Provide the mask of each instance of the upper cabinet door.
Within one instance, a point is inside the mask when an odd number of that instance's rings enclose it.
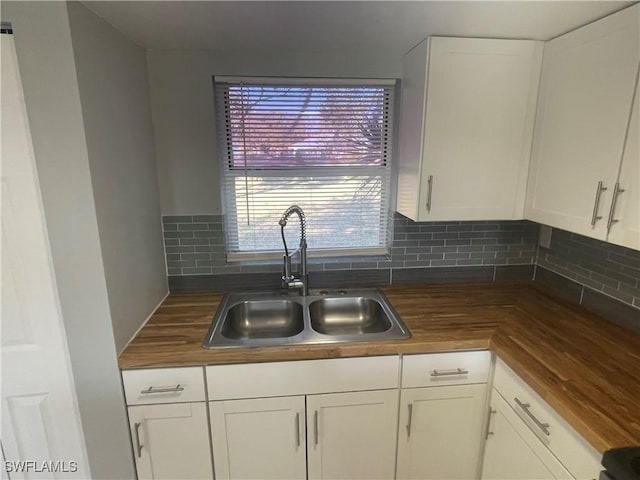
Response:
[[[640,96],[637,85],[632,111],[617,186],[617,190],[614,185],[614,192],[618,193],[612,201],[612,206],[609,211],[608,225],[609,229],[608,241],[612,243],[635,249],[640,251],[640,124],[639,120],[640,112]]]
[[[604,240],[607,233],[607,219],[626,134],[639,59],[639,39],[640,6],[636,5],[548,42],[545,49],[525,216],[531,220]]]
[[[533,41],[432,37],[416,47],[405,56],[399,141],[399,166],[398,211],[415,220],[461,220],[522,218],[543,43]]]

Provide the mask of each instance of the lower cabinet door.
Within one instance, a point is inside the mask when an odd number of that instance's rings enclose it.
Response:
[[[264,479],[285,480],[306,479],[306,458],[305,397],[300,396],[217,401],[209,402],[210,409],[214,464],[216,480],[260,480]]]
[[[153,405],[133,406],[128,408],[130,425],[137,471],[139,480],[213,479],[206,406],[204,402],[192,403],[162,404]]]
[[[497,391],[493,389],[490,403],[491,409],[486,441],[482,476],[482,480],[535,480],[574,479],[571,475],[542,442],[519,417]]]
[[[479,477],[480,457],[482,442],[482,427],[484,418],[486,398],[486,384],[464,385],[403,389],[401,395],[398,443],[397,479],[460,479],[469,480]]]
[[[308,476],[309,480],[320,479],[364,479],[369,480],[394,478],[397,421],[398,390],[380,390],[348,393],[313,395],[307,397],[308,455]]]

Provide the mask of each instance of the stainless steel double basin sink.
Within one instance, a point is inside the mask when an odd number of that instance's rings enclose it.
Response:
[[[410,338],[410,332],[394,311],[382,293],[376,290],[324,290],[310,292],[309,296],[296,296],[285,293],[237,293],[227,294],[220,304],[208,333],[203,342],[203,348],[249,347],[369,341]]]

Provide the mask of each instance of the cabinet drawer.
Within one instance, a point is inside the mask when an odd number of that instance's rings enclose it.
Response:
[[[127,405],[155,404],[185,402],[206,401],[203,373],[203,367],[188,367],[186,368],[167,368],[136,370],[126,370],[122,372],[125,394]]]
[[[487,383],[489,373],[491,355],[489,351],[469,351],[467,352],[458,352],[410,355],[403,356],[402,382],[402,388],[464,384]]]
[[[523,421],[577,479],[586,479],[597,478],[598,472],[602,469],[600,465],[601,455],[579,434],[550,406],[502,361],[498,359],[495,370],[494,381],[494,387]]]
[[[209,400],[218,400],[327,393],[398,388],[399,356],[385,356],[383,357],[365,357],[248,364],[208,366],[206,372]]]

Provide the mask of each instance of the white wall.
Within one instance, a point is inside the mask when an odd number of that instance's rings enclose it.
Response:
[[[64,2],[5,2],[2,6],[2,20],[12,23],[33,143],[54,267],[92,478],[117,479],[135,479],[135,472],[120,376],[117,364],[117,350],[148,314],[166,288],[160,249],[159,211],[154,179],[149,114],[146,105],[145,57],[141,51],[122,39],[119,34],[85,12],[83,6]],[[132,268],[142,270],[137,287],[124,296],[122,289],[114,285],[118,275],[135,275],[118,256],[143,255]],[[130,209],[133,219],[122,220],[124,205],[120,202],[136,203]],[[141,245],[149,241],[150,254],[140,253]],[[112,325],[112,311],[120,318]],[[73,33],[70,25],[69,8],[73,22]],[[127,253],[130,244],[136,249]],[[125,228],[118,227],[123,220]],[[74,45],[78,51],[74,58]]]
[[[72,2],[68,7],[71,32],[89,158],[90,170],[116,349],[120,351],[168,292],[160,216],[159,198],[148,89],[146,52],[79,3]]]
[[[274,56],[238,54],[233,52],[195,51],[148,51],[149,79],[153,121],[155,135],[162,215],[221,213],[218,179],[218,156],[214,120],[214,103],[212,81],[214,75],[296,76],[303,77],[401,78],[402,58],[388,58],[371,51],[363,54],[330,55],[315,53]]]

